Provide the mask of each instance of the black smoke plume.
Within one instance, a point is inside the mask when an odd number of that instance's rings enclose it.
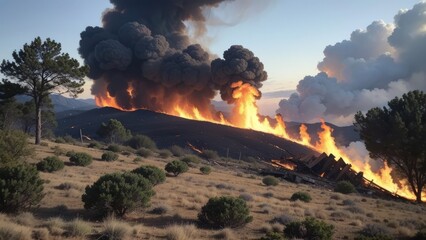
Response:
[[[191,44],[184,21],[191,21],[197,33],[202,34],[206,31],[203,9],[216,7],[225,0],[110,0],[114,7],[106,11],[103,16],[103,27],[87,27],[81,34],[79,53],[90,67],[89,77],[93,79],[92,94],[103,97],[114,97],[120,107],[126,109],[136,109],[143,108],[159,111],[170,111],[171,105],[177,105],[183,108],[209,109],[214,112],[210,101],[218,91],[224,100],[233,103],[231,83],[238,81],[249,83],[255,87],[260,88],[267,75],[261,62],[251,51],[240,46],[231,46],[224,54],[224,59],[218,59],[211,61],[210,56],[199,44]],[[133,91],[128,91],[130,85]]]

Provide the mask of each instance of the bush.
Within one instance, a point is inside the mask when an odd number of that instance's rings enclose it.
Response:
[[[356,192],[356,190],[355,188],[350,182],[346,181],[339,181],[336,185],[335,189],[334,190],[335,192],[344,193],[342,194],[347,194]]]
[[[262,179],[263,184],[265,184],[267,186],[277,186],[279,184],[279,180],[275,177],[271,176],[267,176]]]
[[[147,158],[153,155],[152,151],[148,149],[144,148],[141,148],[137,150],[136,153],[138,155],[142,157]]]
[[[70,157],[74,156],[76,153],[75,151],[71,150],[72,151],[67,151],[65,155],[65,156]]]
[[[92,142],[88,144],[88,148],[94,148],[98,149],[101,148],[101,144],[98,142]]]
[[[331,240],[334,232],[334,226],[326,223],[324,221],[318,220],[314,218],[306,218],[304,221],[300,222],[299,221],[288,223],[284,231],[285,236],[288,237],[293,238],[312,239]]]
[[[374,240],[387,240],[394,239],[390,237],[390,232],[387,228],[380,225],[374,224],[367,224],[360,232],[360,236],[359,236],[355,239],[365,240],[369,239]]]
[[[201,168],[199,169],[202,174],[207,175],[211,173],[211,167],[207,166],[201,166],[203,167],[199,167]]]
[[[180,157],[181,157],[188,153],[189,152],[185,150],[185,149],[181,147],[176,145],[172,145],[170,148],[170,150],[173,155],[173,156]]]
[[[107,161],[109,162],[118,160],[119,156],[119,155],[113,152],[108,151],[108,152],[103,153],[101,157],[101,158],[103,161]]]
[[[418,231],[415,236],[410,239],[412,240],[421,240],[426,239],[426,229],[421,229],[423,230]]]
[[[44,158],[42,161],[38,162],[36,166],[39,171],[48,172],[52,172],[60,170],[64,168],[64,162],[59,159],[58,157],[54,156],[51,156]]]
[[[27,156],[31,155],[34,151],[33,149],[29,148],[26,134],[20,131],[6,131],[0,130],[0,166],[3,165],[15,164],[18,161]]]
[[[178,160],[174,160],[174,161],[167,163],[165,167],[165,171],[169,172],[167,173],[172,173],[176,176],[178,176],[180,174],[188,171],[188,165],[184,162]]]
[[[103,236],[104,237],[100,239],[111,240],[121,240],[128,239],[131,229],[130,224],[129,226],[126,222],[122,222],[117,220],[113,217],[110,217],[104,221],[103,224],[102,230],[101,232]]]
[[[82,238],[91,233],[92,229],[90,223],[83,221],[79,219],[74,219],[73,221],[69,222],[65,225],[65,230],[67,235],[73,237],[78,237]]]
[[[201,157],[207,160],[211,160],[218,159],[219,157],[218,153],[216,151],[212,150],[203,150],[200,154]]]
[[[116,144],[110,144],[107,148],[108,151],[114,152],[116,153],[121,151],[121,146]]]
[[[44,196],[43,191],[43,180],[39,178],[39,174],[35,167],[23,164],[23,165],[8,166],[0,168],[0,212],[16,212],[29,209],[34,206],[38,205]]]
[[[156,144],[152,139],[147,136],[143,135],[135,135],[126,142],[126,146],[127,145],[135,149],[144,148],[153,150],[157,148],[156,145]]]
[[[290,200],[293,201],[299,200],[305,202],[310,202],[312,199],[310,195],[308,193],[304,192],[297,192],[292,195]]]
[[[284,235],[278,232],[268,231],[270,232],[267,232],[265,236],[260,239],[261,240],[285,240],[284,236],[282,236]]]
[[[249,215],[249,209],[246,203],[243,199],[229,196],[224,196],[220,197],[216,197],[210,198],[206,205],[202,207],[201,211],[198,216],[200,224],[212,227],[219,228],[224,228],[228,227],[233,228],[243,226],[248,223],[252,221],[252,216]]]
[[[185,162],[188,166],[193,167],[201,162],[201,159],[195,155],[189,154],[190,155],[186,155],[180,159],[181,161]]]
[[[165,172],[157,167],[147,165],[149,166],[142,166],[133,170],[132,172],[140,175],[145,178],[149,180],[153,186],[164,182],[166,178]]]
[[[73,154],[69,159],[69,161],[78,166],[87,166],[91,164],[92,162],[92,158],[89,154],[81,152],[80,152]]]
[[[105,215],[114,213],[116,216],[121,217],[127,213],[139,208],[147,206],[151,198],[154,194],[151,183],[147,179],[140,175],[133,173],[126,172],[124,173],[115,173],[102,176],[92,185],[86,187],[85,192],[82,197],[85,209],[93,209],[99,212],[100,214]]]
[[[64,150],[65,149],[63,149],[57,145],[52,148],[53,152],[54,155],[57,156],[65,155],[66,154]]]
[[[166,159],[172,156],[173,155],[171,151],[167,149],[163,149],[158,151],[160,157]]]

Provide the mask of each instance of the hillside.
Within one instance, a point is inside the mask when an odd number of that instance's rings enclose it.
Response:
[[[163,114],[146,110],[139,110],[131,112],[125,112],[112,108],[101,108],[87,111],[77,115],[63,118],[58,120],[57,135],[63,135],[68,134],[78,139],[80,129],[82,129],[84,135],[94,138],[97,138],[96,132],[102,122],[106,122],[110,119],[117,119],[127,128],[133,133],[138,133],[146,135],[156,141],[158,146],[162,148],[178,145],[186,148],[190,144],[199,149],[210,149],[218,151],[224,157],[229,149],[229,157],[238,159],[241,152],[241,159],[250,156],[263,159],[270,159],[293,155],[298,156],[313,155],[317,153],[311,149],[273,135],[245,129],[240,129],[208,122],[190,120]]]
[[[425,206],[371,198],[365,195],[355,194],[346,195],[335,193],[330,189],[317,186],[293,183],[281,180],[278,186],[268,187],[262,184],[262,177],[252,172],[247,172],[246,168],[252,168],[257,165],[236,161],[231,162],[227,165],[219,160],[219,165],[212,165],[213,170],[210,175],[201,175],[198,169],[199,166],[208,165],[208,161],[202,161],[198,166],[176,177],[167,176],[165,183],[153,187],[156,193],[151,199],[149,208],[138,210],[128,215],[124,219],[113,222],[118,229],[125,229],[122,234],[128,239],[228,239],[232,240],[247,239],[259,239],[269,230],[282,231],[285,223],[310,217],[314,217],[334,226],[333,239],[353,239],[359,231],[370,225],[375,229],[383,229],[396,239],[413,235],[422,226],[426,226]],[[104,150],[75,145],[44,142],[43,146],[33,146],[37,153],[28,162],[35,163],[47,156],[52,156],[55,152],[65,163],[65,168],[57,172],[40,174],[45,181],[43,192],[46,194],[39,207],[28,213],[7,216],[0,214],[0,227],[21,231],[20,239],[31,239],[31,232],[43,233],[45,237],[39,239],[99,239],[105,226],[101,220],[92,218],[90,212],[84,209],[81,197],[86,186],[92,184],[101,176],[107,173],[129,171],[143,165],[152,165],[162,168],[177,157],[160,158],[155,151],[151,157],[143,158],[141,162],[135,162],[135,154],[119,155],[119,160],[114,162],[99,161]],[[254,220],[243,228],[219,230],[196,227],[197,215],[209,198],[226,195],[245,198]],[[68,151],[86,152],[95,158],[93,163],[86,167],[73,166],[64,154]],[[292,194],[299,191],[308,192],[312,197],[312,202],[290,201]],[[69,229],[75,218],[80,219],[78,236],[72,237]],[[162,214],[156,214],[151,210],[158,208],[165,210]]]

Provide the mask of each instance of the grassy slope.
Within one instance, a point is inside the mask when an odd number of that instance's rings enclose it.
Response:
[[[200,175],[198,168],[191,168],[190,171],[177,177],[168,177],[165,183],[155,187],[156,194],[151,201],[152,208],[158,206],[163,206],[171,209],[166,214],[160,215],[151,214],[144,210],[132,213],[124,219],[137,230],[133,231],[131,239],[154,239],[166,237],[167,232],[166,228],[173,224],[187,224],[194,223],[201,208],[207,201],[209,197],[224,195],[238,196],[243,193],[253,197],[249,204],[254,221],[243,228],[232,230],[237,239],[259,239],[263,234],[261,230],[272,226],[267,222],[279,215],[286,215],[300,220],[306,216],[313,216],[322,219],[336,227],[335,239],[353,238],[357,232],[367,224],[376,223],[384,226],[390,225],[390,231],[394,234],[410,235],[414,233],[414,223],[421,223],[426,224],[426,208],[421,206],[382,200],[378,200],[358,195],[342,195],[334,193],[327,189],[322,189],[307,185],[290,183],[283,181],[276,187],[267,187],[261,184],[261,177],[243,173],[242,168],[247,164],[235,164],[230,168],[214,166],[211,175]],[[86,185],[91,184],[103,174],[113,172],[131,170],[143,164],[149,164],[164,168],[165,164],[174,158],[164,159],[153,157],[146,159],[139,163],[132,162],[136,155],[125,156],[121,154],[118,162],[103,162],[99,160],[103,151],[71,145],[48,142],[48,146],[37,146],[34,163],[47,156],[53,155],[53,147],[58,146],[65,151],[72,150],[86,152],[94,156],[94,161],[89,167],[79,167],[67,165],[63,170],[53,173],[41,173],[42,178],[48,180],[44,190],[46,194],[39,209],[32,213],[39,219],[38,226],[51,217],[61,217],[68,220],[78,216],[84,218],[85,214],[81,200],[81,196]],[[310,203],[288,201],[292,194],[297,191],[305,191],[310,193],[313,199]],[[195,239],[212,239],[219,231],[211,230],[195,229]],[[350,207],[342,204],[345,199],[351,199],[357,208],[356,213],[346,210]],[[61,190],[56,187],[63,183],[70,183],[72,187],[68,190]],[[99,232],[101,224],[97,222],[91,222],[95,230]],[[68,157],[60,156],[63,161],[68,162]],[[264,196],[268,193],[273,196]]]

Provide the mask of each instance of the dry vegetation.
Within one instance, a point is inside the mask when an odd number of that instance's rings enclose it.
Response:
[[[94,160],[92,164],[86,167],[72,166],[64,155],[58,157],[65,162],[65,169],[52,173],[40,173],[42,178],[46,181],[44,191],[46,195],[39,208],[30,213],[24,213],[14,216],[0,215],[0,239],[38,239],[89,238],[96,239],[104,235],[113,235],[125,239],[258,239],[271,230],[283,230],[285,224],[294,220],[300,220],[308,216],[320,219],[335,226],[335,233],[332,239],[353,239],[357,232],[368,226],[380,226],[395,236],[411,236],[416,233],[419,227],[426,224],[426,206],[370,198],[356,194],[346,195],[335,193],[328,189],[315,188],[311,186],[282,181],[276,186],[265,186],[262,182],[262,177],[246,173],[241,170],[241,164],[234,164],[229,167],[213,166],[212,174],[204,175],[198,170],[203,163],[176,177],[167,177],[165,183],[155,186],[156,195],[151,199],[151,204],[149,208],[131,213],[121,220],[109,218],[102,222],[93,220],[88,212],[84,210],[81,199],[85,186],[94,182],[103,174],[134,169],[141,165],[154,165],[163,169],[167,162],[177,159],[176,157],[161,158],[157,153],[150,157],[134,162],[135,154],[119,155],[118,161],[110,162],[100,161],[103,150],[78,146],[48,142],[48,146],[37,146],[33,163],[54,154],[54,150],[85,152],[93,156]],[[249,205],[253,221],[242,228],[236,229],[210,230],[196,227],[197,214],[210,197],[222,195],[241,196]],[[313,199],[308,203],[297,201],[290,201],[292,194],[301,191],[309,193]]]

